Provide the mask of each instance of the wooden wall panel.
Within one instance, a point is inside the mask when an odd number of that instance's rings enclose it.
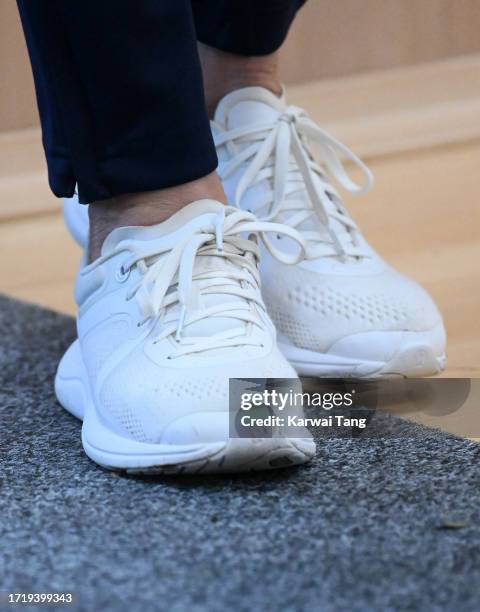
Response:
[[[30,127],[38,124],[38,120],[32,76],[22,30],[15,0],[0,0],[0,130],[9,130]]]
[[[480,52],[480,0],[310,0],[299,13],[282,53],[284,75],[287,82],[300,82],[365,71],[417,63]]]

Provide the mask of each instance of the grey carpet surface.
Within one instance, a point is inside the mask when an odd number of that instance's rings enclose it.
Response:
[[[118,477],[97,467],[82,452],[79,422],[63,411],[54,398],[52,381],[58,360],[75,334],[71,318],[0,297],[0,589],[30,592],[73,591],[80,610],[322,610],[331,611],[446,610],[479,610],[480,585],[480,449],[476,444],[377,413],[369,427],[381,432],[403,432],[403,436],[321,439],[315,460],[307,467],[254,475],[229,477],[149,478]]]

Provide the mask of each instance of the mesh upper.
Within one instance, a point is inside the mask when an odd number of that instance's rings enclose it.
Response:
[[[429,296],[419,285],[389,267],[374,275],[356,276],[340,276],[320,274],[294,266],[275,264],[280,269],[273,273],[271,267],[268,275],[264,275],[262,291],[269,313],[278,330],[295,345],[310,350],[327,350],[333,343],[347,335],[371,331],[421,331],[431,329],[441,320],[438,310]]]
[[[212,368],[203,374],[203,368],[191,369],[170,369],[160,367],[146,356],[140,349],[131,354],[112,370],[101,384],[99,396],[101,414],[111,422],[115,423],[122,431],[138,441],[149,442],[158,442],[164,430],[172,421],[189,414],[199,412],[228,412],[229,386],[229,378],[269,378],[273,377],[290,378],[294,376],[294,372],[276,348],[268,358],[256,359],[242,364],[234,363],[228,368],[219,366],[217,375],[212,374]]]

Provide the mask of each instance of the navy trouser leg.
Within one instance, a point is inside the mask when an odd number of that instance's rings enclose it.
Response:
[[[81,202],[90,202],[125,193],[153,190],[184,183],[207,175],[216,168],[217,160],[205,107],[201,71],[196,45],[197,39],[224,50],[243,54],[260,55],[274,51],[282,42],[297,9],[303,4],[302,0],[146,0],[17,0],[29,51],[35,82],[51,188],[57,196],[71,196],[77,183]]]
[[[191,0],[194,16],[198,40],[210,46],[232,53],[250,56],[266,55],[274,52],[282,45],[297,11],[305,4],[306,0]]]
[[[87,202],[124,193],[157,189],[187,182],[212,172],[216,166],[216,157],[203,100],[203,88],[190,2],[185,0],[50,0],[18,0],[35,79],[51,188],[57,196],[70,196],[78,182],[80,201]]]

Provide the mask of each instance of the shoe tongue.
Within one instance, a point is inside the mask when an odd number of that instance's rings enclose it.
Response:
[[[146,242],[163,239],[173,248],[183,237],[191,233],[192,229],[208,225],[222,213],[237,210],[213,200],[201,200],[190,204],[162,223],[152,226],[137,226],[118,228],[109,234],[102,248],[102,254],[106,254],[117,246],[122,241]],[[184,336],[207,336],[234,328],[242,327],[242,322],[226,317],[216,317],[203,319],[188,326],[184,331]],[[200,255],[196,257],[194,268],[195,273],[213,272],[219,276],[239,268],[225,257],[210,255]],[[220,293],[208,293],[200,297],[202,308],[214,307],[225,302],[238,302],[240,307],[245,304],[244,298],[236,296],[226,296]],[[170,311],[170,315],[177,319],[181,310],[177,303]],[[194,292],[196,284],[194,280],[193,285]]]
[[[232,129],[263,122],[275,120],[284,110],[286,106],[283,94],[279,97],[263,87],[247,87],[235,91],[225,96],[220,102],[216,110],[214,120],[227,129]]]
[[[225,129],[229,130],[277,120],[287,107],[284,94],[280,98],[263,87],[248,87],[231,92],[220,101],[213,120]],[[331,239],[326,229],[318,220],[309,203],[309,199],[302,180],[294,181],[299,190],[291,196],[295,199],[300,199],[304,200],[306,208],[312,210],[312,214],[299,225],[297,229],[307,231],[314,231],[319,233],[329,242]],[[272,185],[265,182],[252,188],[261,197],[267,189],[272,189]],[[331,226],[339,232],[344,232],[344,228],[339,221],[332,219]],[[270,212],[266,209],[256,211],[260,218]],[[295,216],[295,211],[277,220],[284,222],[291,216]],[[327,204],[330,213],[335,212],[335,204]],[[238,148],[249,147],[248,143],[242,143]],[[224,153],[218,150],[219,159],[223,158]],[[318,185],[318,178],[314,177],[314,182]]]

